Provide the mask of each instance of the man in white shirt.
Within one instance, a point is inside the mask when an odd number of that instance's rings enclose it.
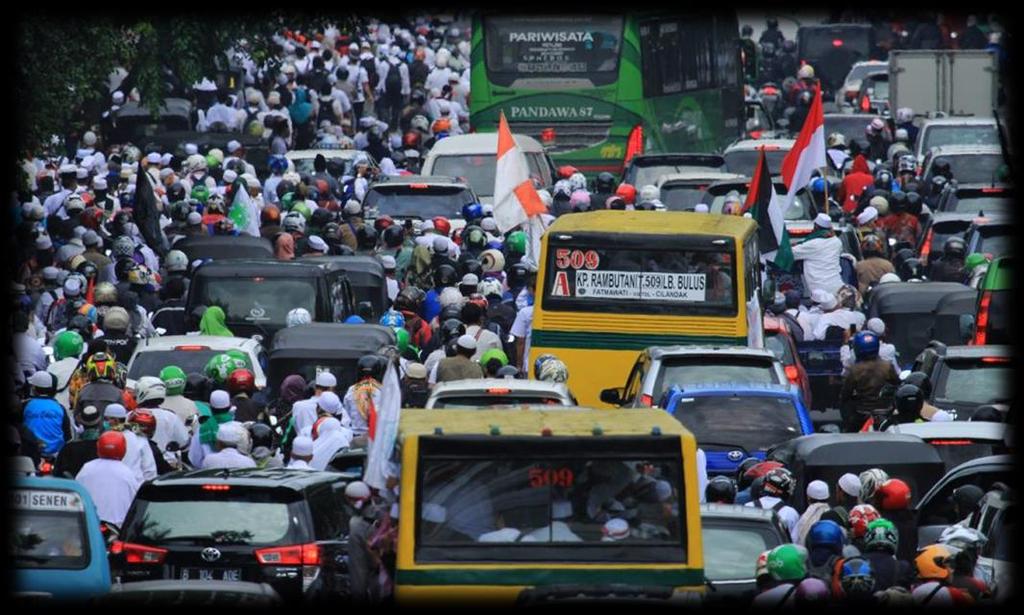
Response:
[[[792,247],[793,259],[803,262],[803,280],[807,291],[824,290],[834,295],[843,284],[841,276],[840,257],[843,249],[841,240],[832,232],[832,221],[827,214],[821,213],[814,219],[815,229],[810,238]]]
[[[308,436],[299,436],[293,439],[289,463],[286,468],[293,469],[297,469],[314,470],[309,464],[313,457],[313,440]]]
[[[96,442],[98,458],[85,463],[75,478],[89,493],[101,521],[106,521],[120,527],[128,511],[141,484],[133,471],[122,461],[127,451],[126,437],[122,432],[109,431],[102,434]]]
[[[834,304],[835,300],[834,296],[822,290],[819,289],[811,293],[812,306],[807,309],[799,309],[797,316],[797,321],[803,332],[804,340],[812,340],[813,338],[815,325],[823,313],[822,304],[828,305],[830,300]]]
[[[852,310],[845,306],[838,305],[835,298],[829,295],[826,303],[822,304],[823,312],[814,325],[813,330],[813,340],[825,340],[829,327],[838,327],[846,332],[852,324],[857,332],[863,328],[866,318],[863,313]]]
[[[776,511],[790,534],[791,539],[795,542],[796,528],[800,515],[795,509],[787,504],[796,483],[787,469],[783,468],[777,468],[770,471],[765,475],[762,490],[762,496],[752,502],[747,502],[744,506]],[[789,476],[787,480],[782,476]]]
[[[292,407],[293,426],[296,434],[309,436],[313,425],[316,420],[318,403],[320,395],[325,392],[334,392],[337,382],[335,376],[329,372],[323,371],[316,375],[314,393],[310,399],[302,400],[295,402]]]
[[[126,452],[123,457],[123,461],[133,472],[140,484],[157,476],[156,464],[150,447],[147,441],[126,428],[127,410],[122,404],[112,403],[107,405],[104,411],[104,417],[110,426],[110,430],[122,433],[126,441]]]
[[[532,332],[532,324],[534,312],[534,305],[528,305],[518,311],[510,332],[515,339],[516,349],[520,359],[520,366],[522,374],[527,375],[530,373],[529,365],[530,361],[529,357],[530,353],[530,339]]]
[[[220,425],[218,429],[216,443],[217,452],[205,456],[202,465],[202,469],[217,468],[245,468],[256,467],[255,461],[250,457],[239,452],[238,447],[245,439],[244,426],[236,421],[230,421]]]

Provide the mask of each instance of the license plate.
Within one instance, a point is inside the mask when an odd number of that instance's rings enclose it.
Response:
[[[242,581],[240,569],[219,568],[217,569],[193,568],[181,568],[179,572],[179,578],[182,580],[199,580],[210,581],[214,580],[229,581]]]

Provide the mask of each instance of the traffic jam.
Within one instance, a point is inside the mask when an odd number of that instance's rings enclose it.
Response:
[[[519,14],[483,9],[457,13],[283,21],[216,44],[216,61],[182,68],[171,49],[185,21],[124,26],[125,43],[162,51],[90,58],[86,74],[111,75],[85,89],[51,138],[21,136],[12,204],[8,454],[11,588],[20,603],[111,605],[538,605],[594,603],[767,609],[1003,605],[1014,601],[1012,240],[1011,35],[997,13],[722,10],[694,15],[661,8],[597,14]],[[70,30],[52,60],[74,64],[74,41],[89,34]]]

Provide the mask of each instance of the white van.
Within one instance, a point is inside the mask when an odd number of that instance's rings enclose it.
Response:
[[[474,192],[483,204],[492,204],[496,168],[497,132],[493,133],[477,133],[453,136],[442,139],[434,145],[427,155],[421,171],[421,175],[437,175],[454,177],[469,184]],[[525,154],[529,172],[539,178],[543,187],[549,188],[554,184],[556,169],[543,147],[536,139],[525,135],[513,135],[517,144]]]

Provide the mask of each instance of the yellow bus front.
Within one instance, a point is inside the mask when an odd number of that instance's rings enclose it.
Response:
[[[670,589],[676,593],[703,592],[704,580],[694,438],[669,416],[649,409],[603,411],[505,410],[506,417],[487,419],[469,434],[439,423],[457,415],[487,413],[483,410],[430,411],[441,432],[404,436],[401,445],[400,523],[395,586],[396,599],[402,604],[471,603],[516,604],[525,590],[542,593],[556,587],[597,588],[615,584]],[[529,423],[529,429],[516,429],[516,423]],[[628,412],[633,416],[608,416]]]
[[[760,346],[762,328],[757,295],[759,274],[754,221],[745,218],[692,213],[602,211],[562,216],[545,232],[537,280],[528,367],[542,354],[554,354],[568,366],[570,388],[581,404],[601,407],[600,390],[623,385],[640,351],[646,347],[691,344]]]

